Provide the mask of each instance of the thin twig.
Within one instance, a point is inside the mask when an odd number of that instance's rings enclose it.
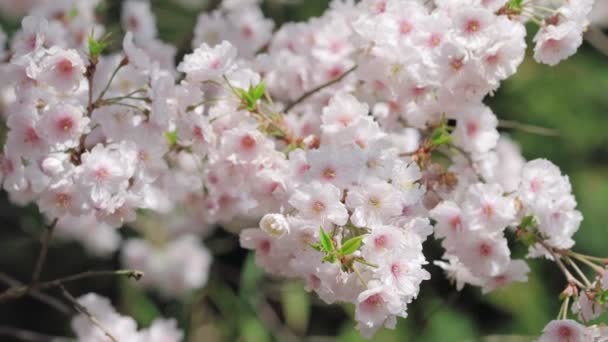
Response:
[[[298,104],[302,102],[319,91],[325,88],[337,83],[341,81],[348,75],[354,71],[357,67],[357,64],[346,71],[338,77],[328,82],[314,88],[309,91],[305,92],[304,94],[294,101],[287,105],[283,112],[287,113],[292,109]]]
[[[29,285],[18,286],[12,287],[0,294],[0,302],[2,302],[13,299],[19,298],[27,294],[28,291],[41,290],[62,286],[67,283],[88,278],[110,276],[119,276],[123,275],[138,280],[143,276],[143,272],[136,270],[114,270],[110,271],[88,271],[53,280]]]
[[[543,241],[539,242],[551,255],[558,266],[566,278],[568,282],[569,283],[573,284],[583,289],[585,288],[585,285],[580,282],[576,277],[574,277],[561,261],[561,256],[555,253],[552,248],[543,242],[541,242]]]
[[[34,290],[30,290],[29,293],[30,296],[44,303],[62,313],[67,315],[71,314],[71,310],[61,301],[53,297],[38,291]],[[4,273],[0,272],[0,281],[3,282],[12,287],[22,286],[23,284],[17,280],[8,275]]]
[[[103,98],[113,82],[113,81],[117,74],[122,68],[128,64],[128,59],[129,58],[125,57],[119,62],[119,65],[115,68],[108,81],[106,85],[100,94],[95,102],[97,103],[103,100]]]
[[[535,125],[527,124],[512,120],[508,120],[500,119],[498,126],[500,128],[513,129],[528,133],[533,134],[550,137],[558,137],[560,134],[558,130]]]
[[[67,291],[63,285],[60,285],[60,288],[64,297],[71,302],[76,310],[87,317],[91,323],[98,327],[110,340],[114,342],[118,342],[118,340],[100,323],[98,319],[89,312],[87,308],[82,305]]]
[[[586,286],[589,288],[592,286],[591,283],[586,276],[578,266],[570,257],[566,256],[565,259],[571,266],[581,278]]]
[[[0,326],[0,336],[10,337],[16,339],[20,341],[33,342],[46,342],[58,340],[63,338],[52,336],[47,335],[31,331],[16,328],[5,326]]]
[[[603,54],[608,56],[608,37],[604,33],[600,27],[593,25],[589,26],[587,31],[584,35],[585,40],[597,50]]]
[[[299,341],[298,337],[288,328],[284,325],[282,323],[280,319],[274,310],[270,305],[264,298],[260,298],[257,302],[256,310],[258,315],[266,325],[266,326],[272,333],[277,340],[284,341]]]
[[[31,283],[33,284],[37,283],[40,277],[41,272],[47,257],[49,245],[58,220],[54,219],[48,227],[43,241],[41,250],[39,255],[33,272],[32,277]]]

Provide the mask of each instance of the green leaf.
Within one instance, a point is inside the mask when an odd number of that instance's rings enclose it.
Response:
[[[605,290],[597,295],[596,300],[598,304],[603,305],[607,303],[608,301],[608,290]]]
[[[94,32],[91,32],[91,33],[88,38],[89,52],[90,57],[94,58],[99,56],[108,46],[108,36],[106,36],[98,41],[94,36]]]
[[[528,216],[523,217],[519,227],[525,229],[534,228],[538,225],[537,224],[535,217],[532,215],[528,215]]]
[[[334,247],[333,243],[331,239],[323,229],[324,228],[320,227],[320,244],[324,251],[329,252],[333,251]]]
[[[173,130],[175,131],[168,132],[166,133],[166,137],[167,141],[170,146],[173,146],[177,144],[177,130]]]
[[[322,251],[322,246],[319,244],[310,244],[310,247],[318,251]]]
[[[362,235],[351,238],[344,243],[339,251],[341,255],[349,255],[353,253],[358,250],[360,246],[365,235]]]
[[[446,123],[442,123],[442,125],[436,128],[433,132],[431,136],[431,144],[436,147],[439,146],[443,145],[448,144],[452,141],[452,137],[449,132]]]
[[[265,92],[265,83],[262,81],[252,89],[251,88],[250,94],[255,101],[259,100],[260,99],[264,96]]]
[[[521,11],[523,8],[523,1],[525,0],[509,0],[507,4],[507,6],[510,10],[517,11]]]
[[[73,19],[77,17],[79,13],[78,8],[76,7],[72,7],[68,13],[68,17],[71,19]]]

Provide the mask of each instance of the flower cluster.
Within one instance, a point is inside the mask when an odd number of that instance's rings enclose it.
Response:
[[[241,233],[241,243],[245,248],[255,249],[258,263],[272,273],[304,280],[308,289],[313,290],[326,302],[351,302],[356,304],[356,320],[363,335],[370,336],[381,326],[395,327],[396,316],[406,317],[408,303],[417,296],[420,283],[430,276],[422,267],[427,261],[422,253],[422,243],[432,231],[429,219],[419,216],[423,190],[420,184],[421,172],[415,162],[399,160],[396,145],[391,139],[368,114],[369,108],[351,95],[341,93],[334,96],[323,110],[319,148],[305,152],[297,149],[289,154],[291,177],[288,200],[282,211],[288,215],[268,214],[262,218],[259,229],[247,229]]]
[[[1,85],[1,103],[8,130],[1,161],[2,186],[17,204],[35,203],[62,236],[77,240],[97,254],[108,255],[120,248],[124,265],[145,271],[144,286],[157,289],[164,297],[176,297],[206,285],[212,256],[199,240],[216,224],[240,234],[241,246],[255,251],[257,263],[272,274],[301,280],[324,301],[353,303],[359,331],[370,338],[381,326],[394,327],[397,317],[406,317],[408,305],[417,297],[422,281],[430,279],[422,243],[433,233],[445,249],[444,260],[435,261],[460,288],[467,284],[481,287],[484,293],[517,281],[526,281],[529,268],[524,260],[512,258],[509,237],[529,246],[529,257],[544,257],[557,263],[569,282],[560,319],[549,324],[541,340],[604,340],[605,328],[587,327],[566,319],[570,307],[585,322],[602,313],[608,300],[606,273],[597,260],[571,251],[581,220],[568,178],[548,160],[525,161],[515,143],[498,133],[499,119],[482,101],[515,72],[525,57],[527,21],[539,24],[534,58],[551,66],[574,53],[581,43],[592,3],[585,1],[452,0],[420,1],[379,0],[333,1],[325,15],[302,23],[286,23],[273,34],[274,23],[263,16],[255,1],[224,1],[219,9],[200,15],[194,31],[193,51],[175,64],[176,48],[160,40],[149,1],[125,1],[122,8],[123,51],[107,53],[108,43],[94,13],[98,0],[44,2],[31,10],[5,52],[5,34],[0,34],[0,75],[11,81]],[[107,301],[90,294],[81,301],[123,341],[181,340],[182,335],[171,321],[160,321],[140,333],[132,320],[116,313]],[[74,320],[74,329],[81,340],[99,340],[102,335],[80,316]],[[142,237],[123,241],[115,229],[129,223]],[[576,264],[591,265],[597,276],[590,282]],[[259,228],[240,229],[259,220]]]
[[[80,314],[74,317],[72,321],[72,328],[77,336],[78,341],[89,342],[106,341],[108,338],[105,332],[99,329],[97,324],[107,328],[109,333],[115,340],[134,342],[142,341],[151,342],[174,342],[183,341],[184,333],[177,328],[177,322],[172,319],[168,320],[160,318],[153,321],[149,327],[138,331],[136,322],[131,317],[123,316],[116,312],[114,308],[108,299],[97,295],[93,293],[89,293],[79,298],[77,302],[86,309],[90,316],[95,317],[96,322],[92,322],[90,317],[88,317],[84,314]]]
[[[139,239],[131,239],[126,241],[123,247],[123,264],[129,268],[144,271],[145,277],[140,281],[143,286],[157,288],[162,295],[169,297],[176,297],[195,289],[200,288],[206,284],[211,260],[211,256],[194,235],[183,235],[159,248]]]

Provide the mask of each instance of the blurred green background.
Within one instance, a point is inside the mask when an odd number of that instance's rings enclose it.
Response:
[[[70,290],[77,295],[92,291],[109,296],[122,313],[133,316],[141,326],[147,326],[156,316],[176,317],[181,327],[187,330],[189,341],[285,341],[292,340],[315,341],[362,341],[354,329],[351,306],[324,305],[313,295],[307,294],[299,283],[271,279],[256,267],[252,256],[237,248],[238,242],[235,236],[219,231],[206,240],[210,248],[228,243],[233,248],[218,250],[208,286],[180,301],[168,301],[134,287],[128,280],[98,279],[71,284]],[[509,119],[559,130],[559,137],[545,137],[517,131],[505,131],[521,144],[526,159],[542,157],[552,160],[569,175],[585,220],[576,236],[578,252],[608,257],[606,238],[608,232],[608,59],[586,43],[575,56],[553,68],[538,65],[528,57],[516,75],[504,83],[496,95],[487,101],[501,119]],[[458,294],[435,266],[428,265],[433,280],[423,283],[419,299],[410,305],[409,319],[400,319],[396,330],[380,330],[374,341],[532,341],[548,321],[555,318],[559,309],[558,295],[565,282],[560,272],[548,261],[536,260],[529,262],[532,270],[528,284],[515,284],[483,297],[478,289],[466,288]],[[0,202],[0,270],[26,281],[37,254],[42,223],[35,207],[20,208],[10,204],[3,193]],[[57,336],[70,336],[69,318],[28,297],[0,305],[0,327],[11,326]],[[117,256],[106,260],[90,258],[77,244],[54,242],[42,278],[49,279],[90,269],[120,268]],[[181,54],[187,51],[197,13],[173,2],[153,1],[161,38],[182,47]],[[328,4],[325,0],[264,1],[265,14],[279,22],[302,20],[321,14]],[[121,1],[110,1],[106,17],[111,27],[116,28]],[[441,250],[435,241],[428,241],[425,248],[429,259],[441,257]],[[19,21],[5,18],[0,24],[8,31],[15,30]],[[515,255],[524,256],[525,250],[515,248]],[[133,233],[127,228],[122,233],[128,235]]]

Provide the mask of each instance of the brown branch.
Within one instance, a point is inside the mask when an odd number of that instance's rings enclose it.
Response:
[[[28,293],[28,292],[36,290],[43,290],[56,287],[60,287],[67,283],[88,278],[110,276],[122,276],[122,275],[138,280],[143,276],[143,272],[136,270],[113,270],[111,271],[88,271],[53,280],[29,285],[15,286],[8,289],[0,294],[0,303],[8,300],[20,298]]]
[[[29,293],[30,296],[44,303],[62,313],[67,315],[71,314],[71,310],[61,301],[53,297],[36,290],[30,290]],[[0,281],[1,281],[12,287],[18,287],[23,285],[22,283],[8,275],[4,273],[0,272]]]
[[[292,109],[298,104],[302,102],[311,96],[323,89],[337,83],[341,81],[348,75],[354,71],[357,67],[357,64],[346,71],[338,77],[328,82],[318,86],[306,92],[297,99],[286,106],[284,110],[285,113],[289,112]]]
[[[44,239],[42,243],[42,247],[39,255],[33,272],[32,277],[31,283],[35,285],[38,281],[48,253],[48,250],[52,236],[56,226],[58,219],[54,219],[47,229],[45,235]]]
[[[87,308],[82,305],[67,291],[63,285],[60,285],[60,288],[64,297],[71,302],[75,309],[80,313],[87,317],[91,323],[100,329],[110,340],[114,342],[118,342],[118,340],[105,328],[103,326],[96,317],[89,312]]]
[[[20,341],[33,342],[46,342],[60,340],[63,338],[43,334],[31,331],[16,328],[5,326],[0,326],[0,336],[10,337],[16,339]]]

